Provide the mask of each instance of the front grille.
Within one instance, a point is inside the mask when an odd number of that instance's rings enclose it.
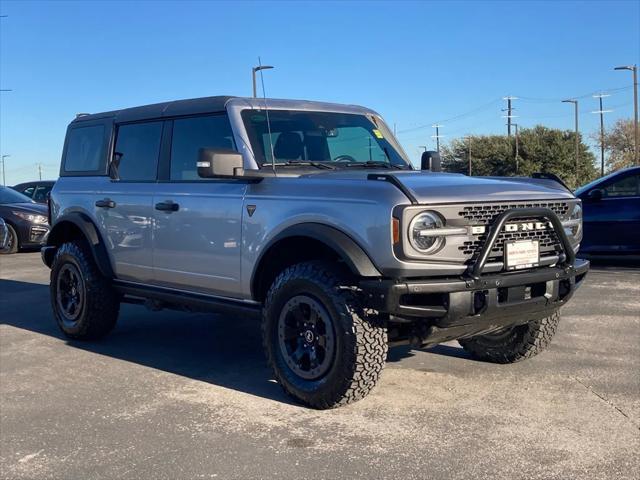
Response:
[[[568,213],[570,206],[568,202],[560,201],[534,202],[503,204],[480,204],[461,207],[457,216],[464,218],[468,225],[481,226],[487,226],[487,232],[474,236],[472,240],[466,241],[457,248],[467,259],[465,263],[470,264],[476,259],[487,238],[488,226],[501,214],[510,209],[535,208],[547,208],[551,210],[562,219]],[[539,240],[540,257],[552,256],[558,254],[562,251],[560,241],[549,221],[541,218],[521,218],[507,223],[543,222],[547,229],[541,230],[509,232],[505,231],[500,232],[489,256],[488,262],[503,262],[504,245],[505,241],[526,240]]]
[[[504,241],[529,240],[535,240],[539,241],[540,257],[554,255],[561,251],[560,242],[557,236],[551,226],[548,222],[544,222],[547,226],[546,230],[510,232],[503,231],[499,234],[489,257],[489,262],[498,261],[503,261]],[[465,255],[471,257],[467,263],[468,263],[478,255],[487,237],[486,233],[481,235],[475,236],[473,241],[466,241],[457,249]],[[533,221],[525,219],[521,222]],[[537,218],[532,220],[539,221]]]
[[[457,214],[467,220],[474,225],[485,225],[490,223],[499,215],[510,209],[527,208],[548,208],[561,218],[569,211],[569,202],[559,201],[554,202],[538,202],[524,203],[502,204],[481,204],[463,207]]]

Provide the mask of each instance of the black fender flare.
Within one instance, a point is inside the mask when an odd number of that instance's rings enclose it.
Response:
[[[359,246],[357,242],[340,230],[320,223],[300,223],[286,228],[271,239],[262,251],[257,260],[253,271],[251,281],[252,291],[262,262],[272,247],[282,240],[293,237],[308,237],[321,242],[336,252],[345,263],[354,275],[361,277],[381,277],[382,275],[363,248]]]
[[[94,223],[88,215],[82,212],[72,212],[57,218],[47,238],[47,246],[42,248],[42,257],[46,265],[50,267],[53,261],[53,257],[57,249],[63,242],[65,225],[72,224],[81,232],[85,239],[91,252],[95,262],[102,275],[108,278],[114,278],[114,274],[104,241],[103,241],[98,229]]]

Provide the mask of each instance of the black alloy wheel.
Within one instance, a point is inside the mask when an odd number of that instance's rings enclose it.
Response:
[[[281,354],[287,365],[296,375],[307,380],[316,380],[324,376],[330,368],[334,358],[335,344],[335,337],[331,317],[324,307],[317,301],[308,295],[297,295],[288,300],[282,309],[278,321],[278,337]]]
[[[76,324],[83,308],[85,299],[85,292],[84,283],[81,275],[77,267],[72,263],[66,263],[61,267],[57,277],[56,294],[56,299],[59,312],[61,313],[63,322],[68,326],[72,326]]]

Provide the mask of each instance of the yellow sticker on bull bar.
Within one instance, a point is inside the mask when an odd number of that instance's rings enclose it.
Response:
[[[372,131],[375,136],[379,139],[383,139],[383,136],[381,132],[377,129],[373,129]]]

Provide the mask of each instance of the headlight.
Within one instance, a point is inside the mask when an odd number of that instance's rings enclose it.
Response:
[[[432,231],[443,227],[443,222],[440,217],[434,212],[424,212],[419,214],[410,222],[408,235],[411,245],[418,251],[425,254],[430,254],[440,249],[444,242],[444,237]]]
[[[580,202],[576,202],[573,206],[571,211],[566,218],[566,220],[561,222],[565,230],[565,233],[576,241],[580,241],[582,234],[582,208]]]
[[[16,211],[11,212],[17,216],[31,223],[40,224],[46,224],[48,220],[46,216],[37,214],[32,214]]]

